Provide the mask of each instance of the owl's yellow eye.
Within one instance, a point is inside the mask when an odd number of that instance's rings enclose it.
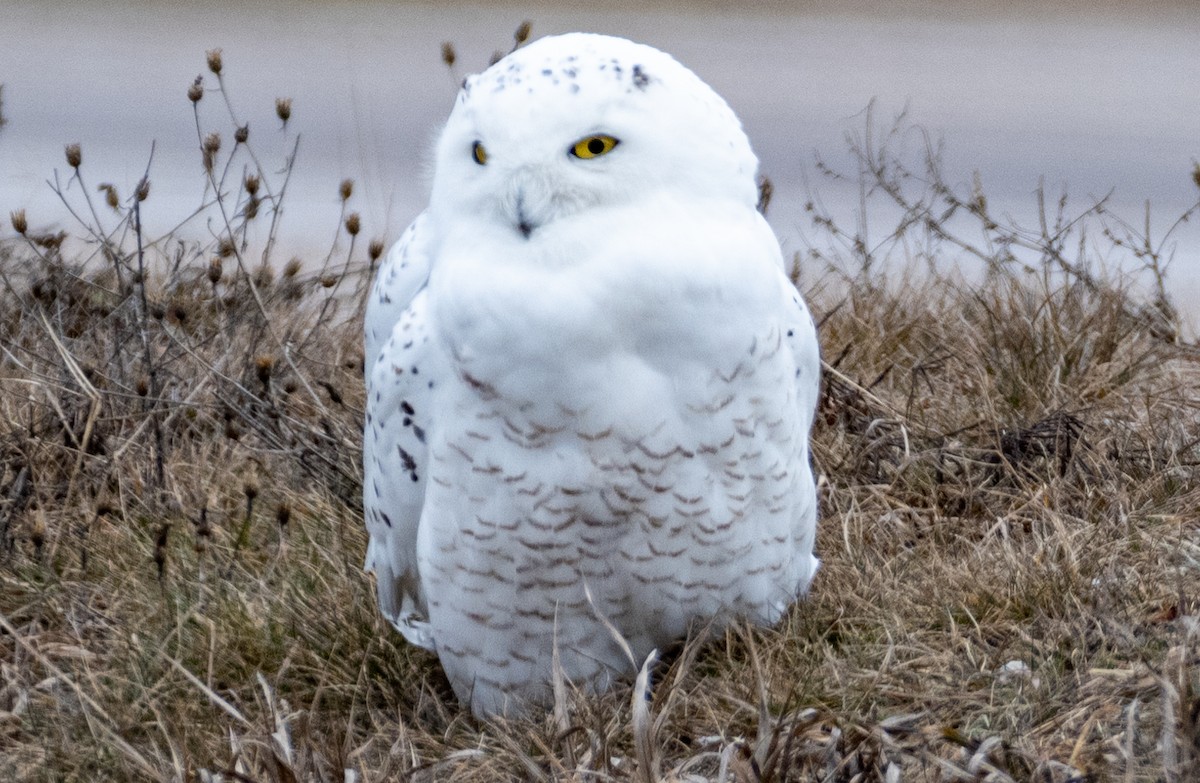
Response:
[[[473,143],[472,154],[473,158],[478,165],[486,165],[488,156],[485,147],[479,142],[477,141]]]
[[[606,135],[594,135],[582,139],[573,145],[570,152],[573,156],[583,159],[591,159],[609,153],[619,144],[619,139]]]

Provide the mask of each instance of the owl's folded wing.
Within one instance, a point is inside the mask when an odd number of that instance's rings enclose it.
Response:
[[[429,429],[430,401],[434,380],[430,369],[425,286],[430,270],[428,222],[424,215],[417,218],[389,253],[379,271],[369,300],[365,318],[367,399],[364,438],[364,510],[369,539],[365,568],[375,575],[380,610],[410,643],[435,651],[435,644],[426,619],[426,604],[417,570],[416,539],[425,492],[427,460],[426,434]]]

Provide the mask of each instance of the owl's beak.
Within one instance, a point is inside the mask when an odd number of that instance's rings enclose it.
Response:
[[[523,192],[519,191],[517,195],[516,210],[516,215],[517,219],[516,226],[518,230],[524,238],[528,239],[536,226],[531,220],[527,214],[524,196]]]

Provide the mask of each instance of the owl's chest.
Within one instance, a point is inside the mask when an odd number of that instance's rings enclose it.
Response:
[[[531,476],[570,487],[574,478],[611,470],[615,465],[638,476],[638,466],[662,459],[696,466],[700,476],[720,470],[733,448],[739,457],[760,454],[763,447],[788,459],[804,440],[796,435],[805,425],[797,404],[796,365],[780,326],[772,325],[744,339],[736,351],[694,359],[673,355],[649,356],[630,350],[614,349],[587,357],[553,354],[524,366],[496,361],[451,359],[436,418],[446,465],[450,471],[467,471],[487,483],[498,472],[522,473],[510,467],[537,465]]]
[[[797,404],[790,353],[777,329],[769,329],[746,342],[738,361],[720,362],[675,377],[633,360],[621,373],[590,378],[585,384],[551,382],[520,400],[459,369],[431,447],[430,493],[444,513],[424,520],[429,548],[428,571],[436,579],[480,579],[472,594],[496,595],[495,580],[512,586],[514,592],[497,596],[496,612],[513,605],[563,619],[579,604],[579,617],[590,618],[580,585],[586,582],[605,613],[630,634],[644,634],[658,643],[650,628],[671,637],[684,631],[691,616],[710,616],[738,595],[751,596],[734,608],[757,618],[779,590],[794,555],[789,536],[803,495],[796,491],[805,469],[805,422]],[[754,551],[767,553],[767,561],[748,564]],[[742,583],[753,566],[758,574],[749,586]],[[717,585],[697,591],[687,585]],[[592,634],[591,622],[577,626]]]
[[[456,223],[441,244],[431,280],[435,331],[451,355],[463,362],[495,361],[495,368],[562,364],[573,366],[623,353],[667,365],[673,356],[685,361],[732,354],[765,328],[778,313],[779,248],[769,228],[757,213],[747,215],[724,204],[684,207],[677,200],[664,198],[621,209],[595,209],[541,228],[528,240],[486,224]]]

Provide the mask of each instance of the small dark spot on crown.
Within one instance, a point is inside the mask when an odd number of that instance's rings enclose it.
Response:
[[[633,66],[632,84],[638,89],[644,91],[652,79],[639,64]]]

